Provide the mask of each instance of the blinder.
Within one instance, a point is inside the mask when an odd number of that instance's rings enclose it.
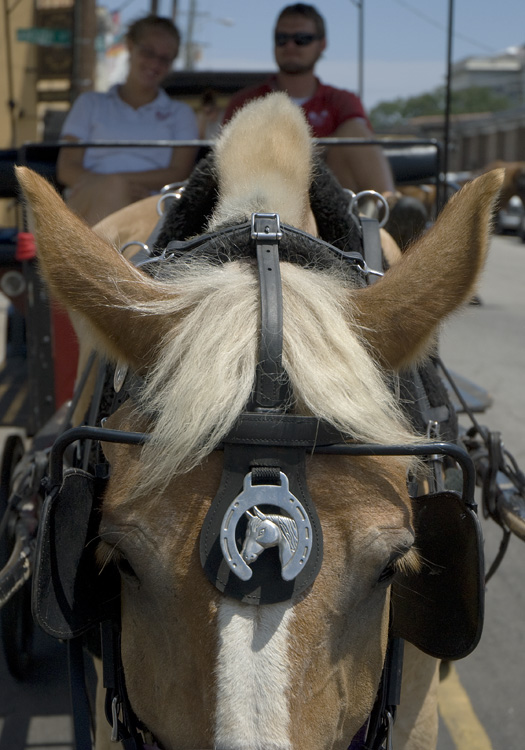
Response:
[[[482,534],[479,520],[473,507],[455,492],[445,491],[415,498],[413,502],[415,535],[415,545],[422,559],[422,569],[416,573],[407,573],[397,576],[392,587],[393,633],[405,639],[426,653],[440,659],[451,660],[463,658],[470,654],[478,644],[482,631],[484,607],[484,563]]]
[[[106,466],[100,467],[94,474],[79,468],[63,469],[64,452],[70,444],[81,439],[138,444],[144,443],[149,437],[140,433],[129,433],[85,426],[66,430],[55,442],[50,454],[49,475],[45,481],[46,496],[38,529],[35,564],[32,587],[32,609],[34,619],[46,633],[56,638],[68,640],[83,634],[102,621],[118,617],[120,604],[120,585],[118,573],[110,565],[100,571],[95,559],[96,542],[100,518],[100,505],[107,482]]]
[[[397,573],[392,586],[392,634],[401,637],[435,658],[451,660],[463,658],[471,653],[477,645],[481,636],[484,616],[484,557],[482,532],[474,501],[475,471],[471,458],[463,448],[451,443],[433,443],[414,446],[337,445],[318,449],[318,453],[342,453],[348,455],[381,455],[448,456],[460,465],[463,475],[463,492],[445,491],[417,497],[412,500],[415,546],[422,561],[422,570],[412,573]]]
[[[108,566],[99,576],[94,558],[98,525],[98,509],[105,482],[78,468],[66,470],[60,491],[50,493],[47,497],[43,509],[38,534],[36,563],[32,599],[33,617],[50,636],[67,639],[81,635],[102,619],[109,619],[118,597],[118,588]]]

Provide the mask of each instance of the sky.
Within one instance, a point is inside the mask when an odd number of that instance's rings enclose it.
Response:
[[[452,62],[474,56],[492,56],[512,46],[525,45],[525,0],[365,0],[317,0],[317,7],[326,19],[328,46],[316,70],[322,81],[358,93],[359,83],[359,18],[363,20],[363,100],[366,108],[370,109],[380,102],[427,92],[445,83],[447,71],[448,37],[448,19],[451,5],[453,22]],[[201,45],[201,57],[195,67],[199,70],[273,70],[272,33],[275,19],[279,12],[290,0],[197,0],[197,15],[194,30],[194,41]],[[122,21],[128,23],[149,11],[152,4],[146,0],[97,0],[97,4],[105,6],[111,11],[120,10]],[[187,29],[189,0],[177,0],[177,21],[184,38]],[[158,0],[158,14],[171,16],[174,3],[170,0]],[[359,9],[362,2],[362,17]]]

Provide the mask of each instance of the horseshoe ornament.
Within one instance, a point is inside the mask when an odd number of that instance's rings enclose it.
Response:
[[[222,521],[220,535],[220,543],[223,556],[230,570],[241,580],[246,581],[252,577],[252,571],[239,552],[236,540],[236,530],[238,522],[242,516],[256,506],[265,505],[273,506],[282,510],[294,521],[297,529],[298,543],[296,548],[288,562],[281,567],[281,574],[284,581],[293,581],[304,568],[312,550],[312,530],[310,521],[304,507],[294,495],[290,492],[288,478],[284,473],[280,472],[280,485],[253,485],[251,472],[244,477],[243,490],[232,502],[227,508]]]

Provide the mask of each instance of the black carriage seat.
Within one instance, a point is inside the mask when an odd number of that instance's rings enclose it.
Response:
[[[63,187],[58,181],[56,175],[56,162],[61,147],[54,143],[28,143],[17,149],[10,149],[0,150],[0,198],[12,198],[18,196],[18,186],[14,171],[14,164],[26,165],[53,183],[61,191]],[[384,146],[384,153],[389,161],[396,185],[409,185],[434,184],[439,177],[439,151],[437,145],[413,145],[405,147],[396,147]],[[204,152],[209,157],[208,148]]]
[[[60,192],[63,188],[56,176],[56,163],[60,148],[57,144],[35,143],[28,143],[16,149],[0,150],[0,199],[11,198],[18,198],[20,194],[19,188],[14,169],[15,165],[27,166],[51,182]]]
[[[62,193],[64,187],[58,180],[56,174],[56,164],[61,147],[55,144],[41,143],[28,143],[18,148],[17,164],[26,166],[35,171],[53,184],[58,191]]]
[[[17,196],[18,186],[14,171],[14,166],[17,162],[18,154],[18,149],[9,149],[5,150],[0,150],[0,199],[13,198]]]
[[[440,166],[439,161],[439,151],[437,145],[413,145],[405,147],[385,147],[384,152],[390,164],[396,185],[407,185],[435,184],[439,177]]]
[[[443,180],[445,184],[447,198],[461,188],[460,184],[441,173],[441,154],[437,140],[435,144],[423,145],[411,145],[404,147],[384,146],[384,152],[389,161],[393,174],[396,186],[416,185],[425,186],[435,185]]]

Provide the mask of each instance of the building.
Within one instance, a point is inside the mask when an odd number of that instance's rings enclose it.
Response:
[[[525,161],[525,106],[494,113],[490,112],[452,115],[450,119],[449,157],[448,164],[449,170],[455,172],[466,172],[479,170],[496,160],[511,162],[518,161]],[[410,122],[410,131],[412,135],[444,141],[444,116],[438,115],[413,118]]]
[[[65,113],[77,94],[92,88],[95,68],[95,44],[84,44],[86,38],[96,39],[96,0],[84,0],[76,3],[72,0],[19,0],[15,2],[4,1],[4,11],[0,18],[0,149],[15,149],[28,142],[42,141],[47,111]],[[0,226],[12,223],[12,200],[4,199],[0,201]]]
[[[451,79],[451,87],[453,91],[458,91],[473,87],[484,87],[492,89],[495,93],[508,97],[510,103],[514,106],[518,107],[525,104],[525,46],[518,46],[509,48],[496,56],[488,57],[471,57],[463,59],[452,66]]]
[[[469,57],[452,65],[451,86],[452,92],[474,87],[490,88],[496,93],[507,97],[512,106],[508,109],[496,112],[485,112],[451,115],[450,122],[448,169],[454,172],[468,172],[482,169],[492,162],[499,160],[508,162],[525,161],[525,45],[511,48],[493,57]],[[444,143],[444,114],[411,118],[403,132],[426,138],[434,138]]]

